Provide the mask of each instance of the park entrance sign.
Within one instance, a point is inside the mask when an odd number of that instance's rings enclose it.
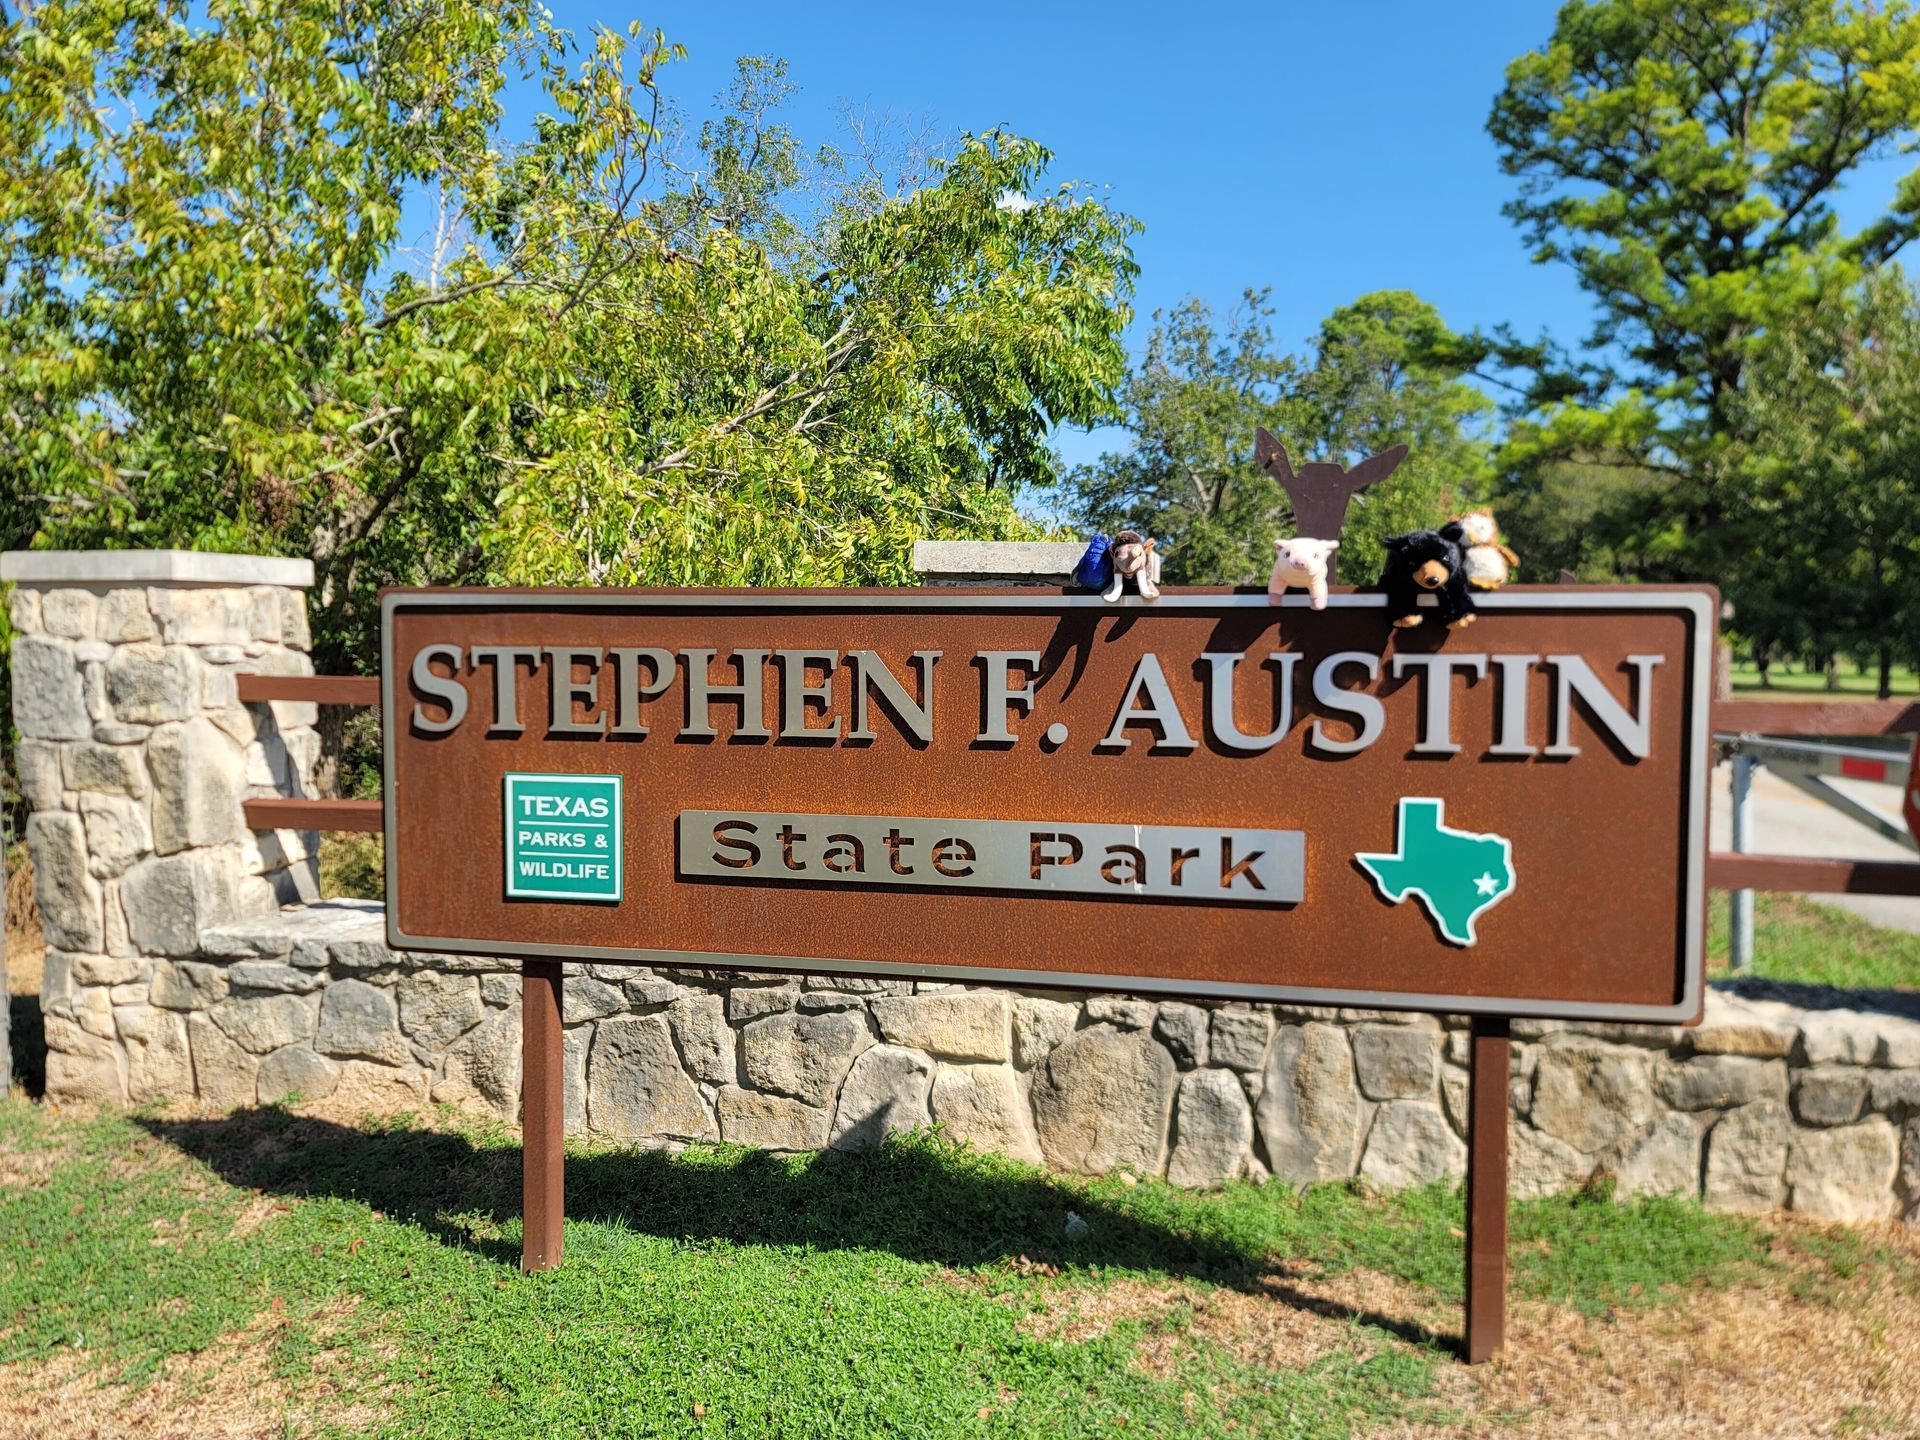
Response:
[[[1508,588],[1482,598],[1472,627],[1390,626],[1384,596],[1337,593],[1317,612],[1307,598],[1199,591],[1120,601],[1043,591],[387,591],[382,600],[388,935],[395,948],[522,957],[523,1266],[550,1269],[563,1248],[563,960],[822,972],[1469,1013],[1465,1357],[1477,1363],[1499,1351],[1504,1325],[1509,1023],[1514,1015],[1684,1022],[1701,1006],[1709,693],[1718,599],[1709,588]]]
[[[1380,596],[1336,593],[1325,611],[1229,592],[1171,592],[1153,604],[1035,591],[390,591],[382,601],[389,927],[396,948],[522,957],[861,974],[1513,1016],[1683,1022],[1700,1007],[1709,692],[1716,600],[1707,588],[1555,587],[1487,594],[1472,628],[1390,628]]]

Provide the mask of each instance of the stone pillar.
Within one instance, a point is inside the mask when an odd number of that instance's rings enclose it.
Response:
[[[26,836],[47,943],[42,1005],[48,1047],[47,1092],[51,1099],[141,1100],[193,1094],[193,1068],[180,991],[192,973],[173,961],[198,955],[202,930],[317,894],[314,836],[248,830],[241,805],[250,795],[309,795],[319,748],[314,705],[302,703],[240,704],[234,677],[244,673],[311,674],[305,591],[313,581],[310,561],[175,551],[11,552],[0,558],[0,580],[11,582],[11,670],[20,782],[30,810]]]

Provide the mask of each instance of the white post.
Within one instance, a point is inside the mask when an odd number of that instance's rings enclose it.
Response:
[[[1732,849],[1735,854],[1750,853],[1752,841],[1752,816],[1751,791],[1754,762],[1751,756],[1737,750],[1732,758],[1731,807]],[[1752,967],[1755,911],[1755,892],[1749,888],[1731,893],[1729,923],[1729,964],[1734,973],[1747,973]]]

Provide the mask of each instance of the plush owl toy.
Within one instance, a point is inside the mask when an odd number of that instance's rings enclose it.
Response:
[[[1450,522],[1441,532],[1460,546],[1464,554],[1467,583],[1475,589],[1488,591],[1496,589],[1508,581],[1518,564],[1517,556],[1501,541],[1497,524],[1491,511],[1482,509],[1470,512]]]

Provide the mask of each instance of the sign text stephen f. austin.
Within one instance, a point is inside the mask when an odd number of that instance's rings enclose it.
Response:
[[[715,711],[735,714],[732,739],[871,744],[881,723],[922,746],[933,743],[935,702],[957,689],[982,717],[974,743],[1008,747],[1034,738],[1055,749],[1072,739],[1059,722],[1032,738],[1020,733],[1019,718],[1034,707],[1044,657],[1035,650],[982,650],[958,666],[940,650],[917,650],[898,673],[873,650],[534,646],[430,644],[417,652],[411,665],[412,729],[422,735],[446,734],[477,717],[468,686],[479,679],[487,735],[512,738],[537,725],[550,737],[716,737]],[[1378,741],[1386,726],[1386,704],[1361,687],[1381,678],[1382,656],[1350,649],[1327,654],[1304,671],[1300,653],[1203,653],[1193,679],[1172,675],[1153,652],[1142,655],[1114,699],[1110,723],[1091,747],[1094,753],[1126,751],[1139,738],[1155,751],[1189,751],[1199,746],[1187,717],[1197,711],[1211,743],[1238,752],[1263,752],[1280,743],[1294,727],[1296,686],[1310,693],[1317,712],[1350,721],[1351,735],[1333,734],[1318,717],[1308,727],[1306,745],[1328,756],[1357,755]],[[1635,760],[1650,754],[1652,673],[1666,657],[1641,653],[1625,657],[1624,697],[1579,654],[1394,653],[1385,663],[1395,681],[1417,675],[1422,694],[1417,754],[1459,754],[1452,721],[1457,679],[1495,678],[1491,757],[1577,757],[1571,717],[1576,698],[1593,724]],[[1246,734],[1235,723],[1236,688],[1264,684],[1274,696],[1271,729]],[[1543,666],[1553,679],[1544,745],[1536,743],[1529,707],[1529,676]],[[529,716],[521,702],[521,678],[545,675],[546,713]],[[777,698],[777,725],[767,724],[768,698]],[[667,695],[677,677],[684,678],[677,703]]]

